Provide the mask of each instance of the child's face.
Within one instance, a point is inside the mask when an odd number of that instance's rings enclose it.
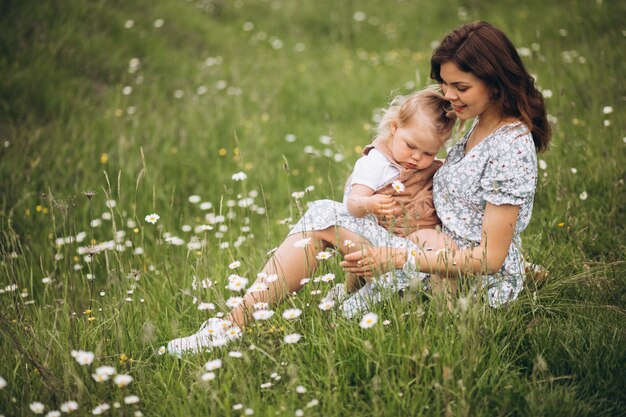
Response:
[[[421,170],[430,166],[434,160],[442,144],[441,139],[434,133],[435,131],[427,117],[421,114],[416,114],[409,125],[400,128],[397,124],[392,124],[391,128],[392,138],[391,150],[395,161],[407,169],[417,170]]]

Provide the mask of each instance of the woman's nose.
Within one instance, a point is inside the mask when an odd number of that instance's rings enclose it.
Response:
[[[456,98],[456,94],[453,91],[453,89],[448,87],[445,91],[444,96],[446,99],[451,101]]]

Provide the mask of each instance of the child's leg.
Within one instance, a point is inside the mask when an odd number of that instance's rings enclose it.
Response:
[[[267,302],[271,304],[279,303],[287,295],[298,291],[303,287],[300,283],[303,278],[308,277],[316,270],[318,264],[316,254],[327,247],[335,247],[342,255],[348,253],[351,249],[343,244],[347,240],[353,241],[354,246],[360,248],[365,245],[370,245],[369,241],[365,240],[360,236],[346,229],[339,227],[331,227],[324,230],[316,230],[295,234],[287,237],[268,261],[264,267],[262,272],[268,275],[278,275],[278,279],[273,282],[266,282],[262,279],[257,279],[255,283],[264,283],[268,289],[252,293],[246,293],[243,304],[233,309],[226,319],[242,327],[246,324],[253,309],[254,304],[258,302]],[[306,245],[293,246],[297,242],[309,237],[311,239]]]

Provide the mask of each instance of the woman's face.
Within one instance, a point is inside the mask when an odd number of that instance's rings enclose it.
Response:
[[[442,90],[446,99],[449,100],[457,116],[462,120],[467,120],[476,116],[486,115],[485,113],[496,111],[491,100],[491,91],[486,83],[471,73],[462,71],[454,62],[447,62],[441,65],[440,72],[440,76],[442,80]]]

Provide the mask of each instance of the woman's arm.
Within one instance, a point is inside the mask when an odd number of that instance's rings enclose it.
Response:
[[[346,203],[348,212],[355,217],[363,217],[371,212],[377,216],[392,216],[396,215],[399,208],[396,202],[390,196],[386,195],[374,194],[374,190],[362,184],[353,184]]]
[[[487,203],[483,220],[481,244],[476,247],[449,253],[444,255],[431,252],[415,251],[415,260],[418,271],[437,274],[445,276],[470,273],[489,274],[498,272],[501,268],[507,255],[514,234],[514,230],[519,212],[519,206],[511,205],[496,205]],[[409,250],[404,248],[396,249],[385,247],[379,247],[354,252],[346,255],[341,265],[347,272],[360,276],[375,276],[393,269],[402,268],[409,257]]]

